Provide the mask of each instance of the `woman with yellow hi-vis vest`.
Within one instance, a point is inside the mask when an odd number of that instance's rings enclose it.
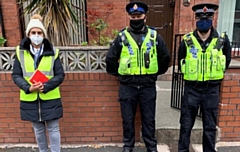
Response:
[[[54,49],[51,43],[47,38],[47,33],[42,23],[42,17],[36,13],[32,17],[27,27],[26,32],[27,37],[22,40],[19,46],[16,47],[16,54],[14,63],[13,67],[12,78],[14,82],[20,89],[20,109],[21,119],[27,121],[31,121],[32,123],[36,139],[40,152],[48,152],[48,145],[47,141],[46,130],[48,131],[49,136],[50,146],[51,152],[61,152],[60,142],[59,120],[63,115],[63,110],[60,93],[59,86],[63,81],[65,76],[63,68],[61,62],[59,58],[59,49]],[[30,78],[36,70],[40,71],[48,78],[48,82],[42,82],[38,81],[30,82]]]
[[[183,40],[180,45],[178,54],[179,68],[183,74],[183,77],[185,82],[183,99],[181,105],[180,130],[180,134],[178,148],[178,152],[189,152],[190,138],[191,132],[198,112],[198,108],[201,107],[203,130],[202,140],[203,152],[216,152],[215,148],[217,117],[218,119],[218,107],[220,99],[219,93],[221,82],[224,76],[224,73],[230,64],[231,58],[231,48],[229,40],[225,32],[219,35],[212,25],[215,10],[219,9],[217,4],[202,3],[204,4],[198,4],[193,6],[192,9],[195,13],[196,23],[196,28],[194,31],[184,35]]]

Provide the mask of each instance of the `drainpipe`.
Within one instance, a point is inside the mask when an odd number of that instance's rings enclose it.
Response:
[[[22,40],[25,36],[25,21],[24,23],[25,20],[24,19],[23,6],[22,7],[19,3],[17,6],[19,9],[19,13],[18,11],[19,15],[18,14],[20,21],[19,19],[20,25],[20,26],[21,32],[20,30],[21,34],[21,35]]]
[[[0,3],[0,23],[2,32],[2,35],[6,40],[5,33],[3,20],[2,9],[1,8],[2,8]],[[6,47],[6,41],[4,44],[4,47]]]

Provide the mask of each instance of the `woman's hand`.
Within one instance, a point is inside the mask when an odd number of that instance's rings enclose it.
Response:
[[[40,82],[36,82],[30,86],[29,91],[32,92],[43,92],[44,87],[43,83]]]

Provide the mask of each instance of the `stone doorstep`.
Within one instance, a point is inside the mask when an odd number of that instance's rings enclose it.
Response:
[[[178,143],[179,137],[179,132],[180,132],[179,128],[158,128],[156,131],[156,135],[158,142],[159,143],[170,144],[174,144]],[[200,127],[196,127],[192,129],[191,136],[191,144],[202,144],[202,137],[203,129]],[[220,130],[217,126],[216,139],[216,143],[223,143],[220,140],[219,133],[220,135]],[[240,143],[238,143],[237,146],[240,146]],[[230,142],[225,142],[228,143]],[[221,146],[220,144],[219,146]]]
[[[159,81],[171,81],[172,79],[172,74],[162,74],[164,75],[159,75],[157,79]]]
[[[177,128],[160,128],[156,129],[156,135],[158,143],[159,144],[167,144],[165,145],[177,144],[179,139],[179,131],[181,131]],[[194,128],[192,129],[191,138],[191,144],[202,144],[202,128]],[[143,138],[142,140],[142,135],[139,136],[141,136],[140,141],[140,143],[144,143]]]
[[[173,66],[172,66],[170,67],[169,67],[167,71],[163,74],[158,76],[158,79],[156,80],[161,81],[171,81],[172,79],[172,75],[173,71],[171,70],[173,70]]]
[[[156,135],[158,142],[159,143],[170,144],[174,144],[178,143],[179,135],[179,131],[181,131],[177,128],[160,128],[156,130]],[[193,128],[191,135],[191,144],[201,144],[202,142],[202,129],[200,128]]]

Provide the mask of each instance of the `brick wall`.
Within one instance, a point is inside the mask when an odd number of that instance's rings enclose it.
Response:
[[[125,7],[129,0],[96,0],[88,0],[87,3],[87,9],[93,9],[103,13],[107,11],[105,9],[104,11],[104,6],[106,6],[108,4],[113,4],[114,6],[113,13],[109,15],[108,21],[110,28],[111,29],[115,29],[120,30],[127,26],[127,22],[128,20],[126,10],[125,12]]]
[[[240,80],[240,69],[230,69],[226,75],[225,76],[224,81],[222,84],[222,89],[221,102],[219,106],[219,114],[218,125],[220,129],[220,133],[219,137],[220,141],[222,141],[235,142],[240,141],[240,105],[239,107],[240,101]]]
[[[122,122],[119,103],[117,102],[118,94],[118,82],[116,78],[104,73],[66,73],[65,81],[61,86],[61,91],[64,110],[64,116],[60,121],[60,126],[62,143],[69,144],[99,143],[107,142],[108,143],[122,143]],[[0,73],[0,143],[35,143],[35,139],[31,124],[31,122],[21,121],[19,111],[19,90],[12,81],[10,73]],[[140,115],[138,111],[136,122],[136,140],[140,141]]]
[[[7,41],[7,43],[6,41],[7,46],[14,46],[18,45],[21,39],[20,24],[19,16],[18,14],[18,10],[16,2],[16,0],[0,0],[1,6],[2,6],[2,10],[4,26],[5,34]]]
[[[118,82],[116,78],[104,73],[66,73],[66,77],[64,82],[61,86],[61,91],[64,110],[64,117],[60,120],[60,124],[62,143],[71,144],[97,143],[108,142],[117,143],[122,141],[122,132],[121,117],[119,103],[117,102],[118,90]],[[35,143],[35,139],[32,128],[31,123],[20,120],[19,109],[19,90],[12,81],[10,73],[0,73],[0,135],[0,143]],[[240,110],[239,106],[240,88],[240,70],[231,70],[230,68],[227,72],[222,85],[221,98],[219,109],[218,127],[220,128],[219,141],[240,141]],[[140,141],[140,114],[138,109],[136,121],[136,140]]]
[[[107,19],[107,22],[109,26],[106,32],[107,33],[110,35],[112,30],[120,30],[124,28],[128,25],[128,17],[126,12],[125,9],[126,4],[130,1],[128,0],[113,0],[115,1],[109,0],[97,0],[99,1],[93,0],[88,0],[87,3],[87,10],[95,10],[99,13],[102,14],[106,13],[107,9],[106,8],[107,5],[113,5],[113,11],[109,16]],[[91,40],[92,35],[89,32],[88,34],[90,42]]]

